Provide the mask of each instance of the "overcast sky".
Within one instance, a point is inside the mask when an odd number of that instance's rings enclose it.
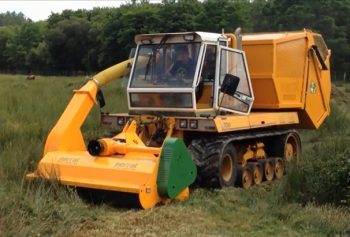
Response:
[[[79,1],[75,0],[65,0],[35,1],[20,1],[0,0],[0,13],[4,13],[8,11],[12,12],[14,11],[18,13],[21,12],[27,17],[35,21],[42,20],[46,20],[51,13],[61,13],[63,10],[68,9],[74,10],[81,9],[85,9],[89,10],[95,7],[117,7],[124,3],[128,3],[132,1],[128,0],[107,0],[109,1],[102,0],[98,1],[88,0],[90,1],[83,0]],[[152,0],[149,2],[160,2],[160,0]]]

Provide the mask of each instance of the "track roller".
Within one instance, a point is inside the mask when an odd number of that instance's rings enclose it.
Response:
[[[292,133],[287,134],[284,139],[284,159],[287,161],[292,161],[293,159],[297,161],[300,159],[301,153],[301,143],[300,138],[298,133],[296,133],[292,132]]]
[[[232,186],[235,184],[237,173],[236,168],[237,170],[237,156],[236,151],[233,145],[229,144],[227,145],[226,145],[219,159],[219,179],[220,187],[227,187]]]
[[[278,179],[282,178],[285,172],[285,164],[283,159],[281,158],[269,158],[273,161],[274,165],[275,177]]]
[[[246,189],[250,187],[254,184],[253,172],[251,168],[247,166],[240,166],[238,169],[238,185]]]
[[[253,179],[254,183],[258,185],[262,182],[264,174],[263,171],[263,166],[258,162],[248,162],[247,165],[252,171]]]
[[[272,160],[268,159],[267,160],[259,161],[259,163],[263,166],[264,174],[264,180],[271,181],[272,181],[275,175],[275,173],[274,164]]]
[[[281,157],[285,160],[289,162],[289,161],[296,160],[296,161],[300,160],[301,154],[301,140],[299,134],[295,130],[284,135],[274,137],[267,142],[267,152],[269,157]]]

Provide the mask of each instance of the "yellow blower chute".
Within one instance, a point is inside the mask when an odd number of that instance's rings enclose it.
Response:
[[[186,199],[189,195],[188,186],[193,183],[196,177],[196,167],[182,140],[177,138],[170,138],[174,124],[174,120],[168,119],[164,123],[168,131],[167,137],[161,147],[147,147],[137,133],[137,127],[142,121],[135,120],[128,122],[121,133],[112,138],[90,141],[87,149],[80,129],[91,109],[96,103],[96,96],[99,88],[107,83],[124,75],[125,71],[132,60],[127,60],[103,71],[95,76],[84,86],[79,90],[74,91],[74,95],[66,109],[57,123],[50,133],[45,145],[44,156],[39,163],[36,172],[27,175],[28,179],[40,178],[56,180],[63,184],[75,187],[80,187],[132,193],[138,196],[139,203],[142,208],[150,208],[159,203],[172,199]]]

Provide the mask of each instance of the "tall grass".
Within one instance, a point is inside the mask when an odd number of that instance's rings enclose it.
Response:
[[[48,236],[53,234],[65,236],[65,232],[73,233],[79,231],[79,227],[90,219],[95,220],[97,211],[93,211],[81,201],[73,191],[62,187],[56,184],[45,184],[41,183],[30,185],[24,181],[25,174],[35,169],[37,162],[41,159],[46,137],[71,98],[73,89],[78,89],[86,82],[85,78],[46,77],[44,78],[38,77],[33,81],[27,81],[24,76],[0,75],[0,94],[1,98],[0,109],[0,236],[35,236],[39,233]],[[83,127],[83,132],[91,136],[99,133],[99,108],[95,107]],[[108,104],[108,94],[115,93],[121,83],[113,85],[106,91]],[[125,103],[121,97],[121,105],[119,110],[125,109]],[[115,110],[118,111],[118,99],[112,105],[116,106]]]
[[[329,203],[339,205],[346,205],[350,206],[350,188],[349,184],[350,164],[350,156],[348,148],[349,142],[338,139],[328,143],[323,142],[314,146],[303,154],[303,159],[300,163],[290,166],[282,187],[283,187],[283,195],[286,200],[291,201],[296,201],[305,204],[310,202],[314,202],[320,204],[324,204]]]
[[[27,183],[23,178],[28,171],[32,171],[41,158],[46,137],[65,108],[72,95],[72,90],[80,88],[85,82],[86,78],[38,77],[33,81],[27,81],[24,76],[16,76],[0,75],[0,236],[334,236],[348,233],[350,215],[348,210],[342,207],[334,207],[342,200],[328,190],[332,190],[344,197],[342,178],[346,171],[340,171],[346,164],[341,160],[349,134],[343,116],[333,109],[332,116],[319,132],[305,133],[304,141],[307,145],[303,157],[304,167],[288,170],[287,176],[281,181],[254,187],[250,190],[234,189],[216,190],[212,191],[199,189],[193,191],[188,201],[168,204],[161,207],[149,210],[120,209],[104,205],[96,206],[82,201],[73,190],[54,183]],[[104,89],[107,105],[104,111],[126,111],[125,95],[119,81]],[[99,110],[96,106],[82,128],[86,138],[96,136],[102,131],[99,126]],[[320,206],[315,205],[316,197],[322,197],[319,203],[333,203]],[[332,171],[331,176],[327,176],[327,171]],[[307,195],[299,195],[308,190]],[[330,138],[337,138],[333,143]]]
[[[64,236],[66,232],[71,233],[79,230],[79,226],[85,222],[96,220],[96,216],[98,213],[98,209],[93,211],[88,210],[94,207],[87,208],[85,204],[78,198],[73,191],[57,186],[57,184],[49,184],[40,183],[33,185],[28,185],[22,186],[14,184],[7,188],[7,192],[0,192],[0,199],[2,202],[0,206],[0,236],[39,236],[37,235],[49,236],[55,235]]]
[[[347,83],[345,86],[345,91],[346,93],[350,93],[350,83]]]
[[[308,139],[303,142],[306,148],[303,153],[301,162],[290,166],[282,187],[282,194],[285,199],[289,201],[295,201],[304,203],[314,202],[320,204],[329,203],[339,205],[346,205],[350,207],[350,120],[347,116],[347,111],[340,110],[333,102],[331,115],[319,131],[308,132]]]

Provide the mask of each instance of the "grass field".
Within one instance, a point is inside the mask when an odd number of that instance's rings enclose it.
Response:
[[[350,236],[350,176],[350,152],[346,153],[350,148],[350,84],[337,84],[333,89],[332,115],[319,131],[302,131],[304,150],[301,163],[289,167],[286,177],[281,180],[256,186],[248,190],[233,188],[222,190],[210,190],[198,189],[193,191],[188,201],[172,203],[149,210],[118,208],[108,205],[92,205],[81,200],[74,190],[62,187],[55,183],[27,183],[23,178],[27,172],[33,170],[41,157],[46,137],[63,111],[71,97],[73,89],[77,89],[85,83],[86,78],[38,77],[32,81],[25,80],[25,76],[0,75],[0,236],[160,236],[342,236]],[[125,111],[125,95],[119,81],[104,89],[107,105],[106,111]],[[83,128],[86,137],[93,137],[102,132],[99,127],[99,110],[95,107]]]

